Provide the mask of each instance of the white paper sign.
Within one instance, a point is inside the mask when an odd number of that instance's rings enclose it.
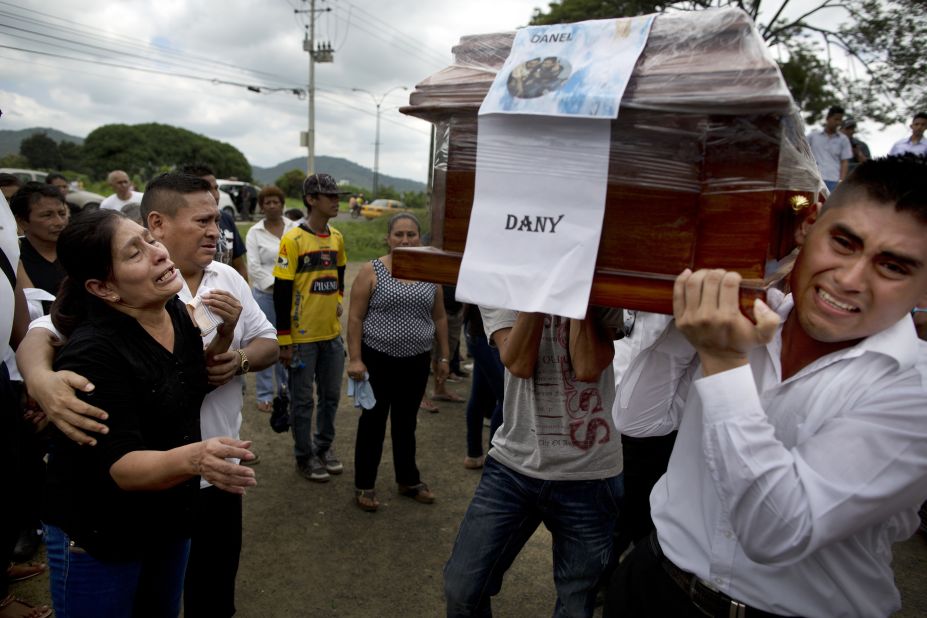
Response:
[[[553,314],[577,319],[585,317],[597,257],[607,186],[611,126],[627,83],[648,36],[653,16],[528,28],[518,31],[511,53],[482,104],[478,121],[477,152],[474,202],[456,292],[458,300],[486,306]]]
[[[489,115],[479,117],[475,197],[456,293],[459,301],[501,308],[549,313],[578,319],[585,316],[603,221],[610,139],[610,120]]]
[[[640,17],[590,21],[561,25],[527,27],[517,31],[511,52],[498,74],[480,108],[480,114],[496,113],[609,118],[617,118],[620,101],[638,58],[646,43],[654,15]]]

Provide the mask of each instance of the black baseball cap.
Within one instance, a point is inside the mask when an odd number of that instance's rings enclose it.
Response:
[[[303,191],[304,195],[313,195],[317,194],[328,195],[348,195],[351,191],[344,191],[340,189],[336,181],[330,174],[322,173],[318,173],[308,176],[305,180],[303,186]]]

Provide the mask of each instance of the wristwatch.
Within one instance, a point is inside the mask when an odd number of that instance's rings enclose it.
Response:
[[[250,363],[243,349],[236,350],[240,357],[240,364],[238,370],[236,371],[236,375],[242,375],[250,371]]]

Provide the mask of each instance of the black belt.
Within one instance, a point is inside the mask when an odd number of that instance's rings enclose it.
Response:
[[[694,606],[704,614],[713,618],[784,618],[780,615],[771,613],[745,605],[704,582],[696,576],[679,568],[664,555],[660,546],[655,531],[649,536],[649,543],[654,554],[659,560],[663,569],[683,592],[689,597]]]

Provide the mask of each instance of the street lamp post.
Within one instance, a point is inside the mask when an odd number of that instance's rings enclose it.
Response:
[[[376,126],[375,149],[373,187],[373,198],[377,198],[379,185],[379,158],[380,136],[380,124],[381,104],[389,94],[396,90],[408,90],[403,86],[395,86],[384,93],[378,98],[368,90],[359,88],[352,88],[352,91],[366,93],[371,97],[376,107]]]

